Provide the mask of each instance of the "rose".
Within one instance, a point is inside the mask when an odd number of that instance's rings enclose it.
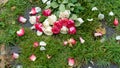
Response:
[[[43,30],[43,25],[41,23],[38,23],[34,24],[36,30],[40,31],[41,33]]]
[[[43,23],[43,26],[46,28],[50,26],[47,18]]]
[[[69,18],[70,15],[70,13],[71,15],[70,10],[65,10],[64,12],[60,12],[59,17],[60,18]]]
[[[62,27],[60,32],[63,34],[67,34],[68,32],[68,28],[65,26]]]
[[[53,25],[55,21],[56,22],[57,21],[57,17],[54,15],[50,15],[52,16],[48,16],[48,21],[50,25]]]
[[[53,26],[57,26],[60,30],[62,27],[62,23],[60,21],[56,21]]]
[[[53,34],[52,29],[52,27],[48,26],[50,27],[48,27],[44,29],[44,33],[47,35],[52,35]]]
[[[67,18],[62,18],[58,21],[64,26],[67,26],[69,21],[69,19]]]
[[[53,34],[57,34],[61,31],[60,30],[57,26],[53,26],[52,29]]]
[[[76,34],[76,28],[74,27],[70,27],[68,31],[69,34]]]
[[[74,27],[75,25],[74,21],[71,19],[70,18],[67,24],[67,27],[70,28],[70,27]]]
[[[51,14],[51,9],[46,9],[42,11],[42,14],[45,16],[50,16]]]

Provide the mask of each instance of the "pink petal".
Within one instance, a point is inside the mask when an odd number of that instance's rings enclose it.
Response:
[[[35,7],[33,7],[29,13],[30,14],[34,15],[37,14]]]
[[[12,56],[13,59],[15,59],[19,58],[19,54],[17,53],[13,53]]]
[[[33,48],[34,46],[35,48],[39,46],[39,43],[38,42],[34,42]]]
[[[102,33],[94,33],[94,35],[95,37],[102,36]]]
[[[28,20],[22,16],[19,16],[18,21],[22,23],[24,23]]]
[[[81,37],[79,38],[81,43],[82,43],[82,44],[86,41]]]
[[[75,62],[74,58],[68,58],[68,64],[69,66],[73,66],[75,63]]]
[[[21,28],[20,30],[16,32],[18,36],[23,36],[25,33],[24,28]]]
[[[36,16],[36,22],[38,23],[41,16]]]
[[[73,45],[77,44],[76,43],[76,40],[72,38],[70,38],[68,42]]]
[[[36,57],[33,53],[29,58],[31,61],[35,61],[36,59]]]
[[[116,17],[114,20],[114,24],[113,22],[114,26],[118,26],[119,24],[118,19]]]
[[[65,47],[68,43],[68,41],[64,41],[63,45],[64,44]]]

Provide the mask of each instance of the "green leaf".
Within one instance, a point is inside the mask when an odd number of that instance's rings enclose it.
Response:
[[[80,22],[76,21],[75,22],[75,26],[78,27],[81,25]]]
[[[51,5],[53,8],[57,8],[58,6],[57,2],[52,2]]]
[[[61,12],[65,11],[65,5],[63,4],[62,3],[59,7],[59,9]]]
[[[68,3],[68,0],[63,0],[62,4],[63,3]]]
[[[51,5],[48,5],[44,8],[46,9],[51,7]]]
[[[71,19],[76,20],[77,19],[77,15],[76,14],[72,14]]]
[[[77,2],[77,0],[71,0],[72,4],[73,3]]]

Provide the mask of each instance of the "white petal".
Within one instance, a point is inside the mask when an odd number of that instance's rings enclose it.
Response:
[[[31,24],[35,24],[36,22],[36,16],[31,16],[29,17],[29,21]]]
[[[40,12],[41,12],[41,8],[39,7],[35,7],[35,9],[37,13]]]
[[[31,30],[35,29],[35,26],[33,25],[34,26],[30,27]]]
[[[93,22],[93,18],[89,19],[86,19],[91,22],[92,20]]]
[[[38,44],[41,46],[46,46],[47,44],[43,41],[42,41]]]
[[[109,12],[109,16],[114,16],[114,14],[111,10],[111,12]]]
[[[98,15],[98,19],[102,20],[103,18],[104,20],[104,14],[99,13],[101,14]]]
[[[85,21],[81,18],[76,19],[81,23],[79,24],[81,24]]]
[[[43,26],[46,28],[50,26],[50,24],[47,18],[43,23]]]
[[[42,0],[43,3],[45,3],[49,0]]]
[[[37,31],[37,36],[41,36],[43,33],[44,32]]]
[[[50,5],[51,3],[51,1],[49,1],[45,4]]]
[[[57,19],[56,15],[50,15],[52,16],[48,16],[48,21],[50,25],[53,25],[55,21],[56,23]]]
[[[92,10],[93,11],[95,11],[99,9],[97,7],[93,7]]]
[[[81,37],[79,38],[81,43],[82,43],[82,44],[86,41]]]
[[[68,32],[68,28],[65,26],[62,27],[60,32],[63,34],[67,34]]]
[[[92,68],[90,65],[88,68]]]
[[[53,27],[48,27],[44,29],[44,33],[47,35],[53,35],[52,28]]]
[[[41,46],[40,49],[40,51],[42,51],[46,50],[46,48]]]
[[[120,36],[116,36],[116,40],[120,40]]]

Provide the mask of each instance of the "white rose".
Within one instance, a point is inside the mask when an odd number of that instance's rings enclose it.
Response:
[[[68,28],[65,26],[62,27],[60,32],[63,34],[67,34],[68,32]]]
[[[52,35],[53,34],[52,29],[52,27],[48,27],[44,29],[44,33],[47,35]]]
[[[111,12],[109,12],[109,16],[114,16],[114,14],[111,10]]]
[[[98,15],[98,19],[102,20],[103,18],[104,20],[104,14],[99,13],[101,14]]]
[[[85,21],[81,18],[77,18],[77,21],[81,24]]]
[[[43,23],[43,26],[46,28],[50,26],[47,18]]]
[[[36,22],[36,16],[31,16],[29,17],[29,21],[31,24],[35,24]]]
[[[70,15],[70,13],[71,15],[70,10],[65,10],[64,12],[60,12],[59,17],[60,18],[69,18]]]
[[[48,21],[50,25],[53,25],[55,21],[56,22],[57,21],[57,17],[54,15],[50,15],[52,16],[48,16]]]
[[[95,11],[99,9],[97,7],[93,7],[92,10],[93,11]]]

